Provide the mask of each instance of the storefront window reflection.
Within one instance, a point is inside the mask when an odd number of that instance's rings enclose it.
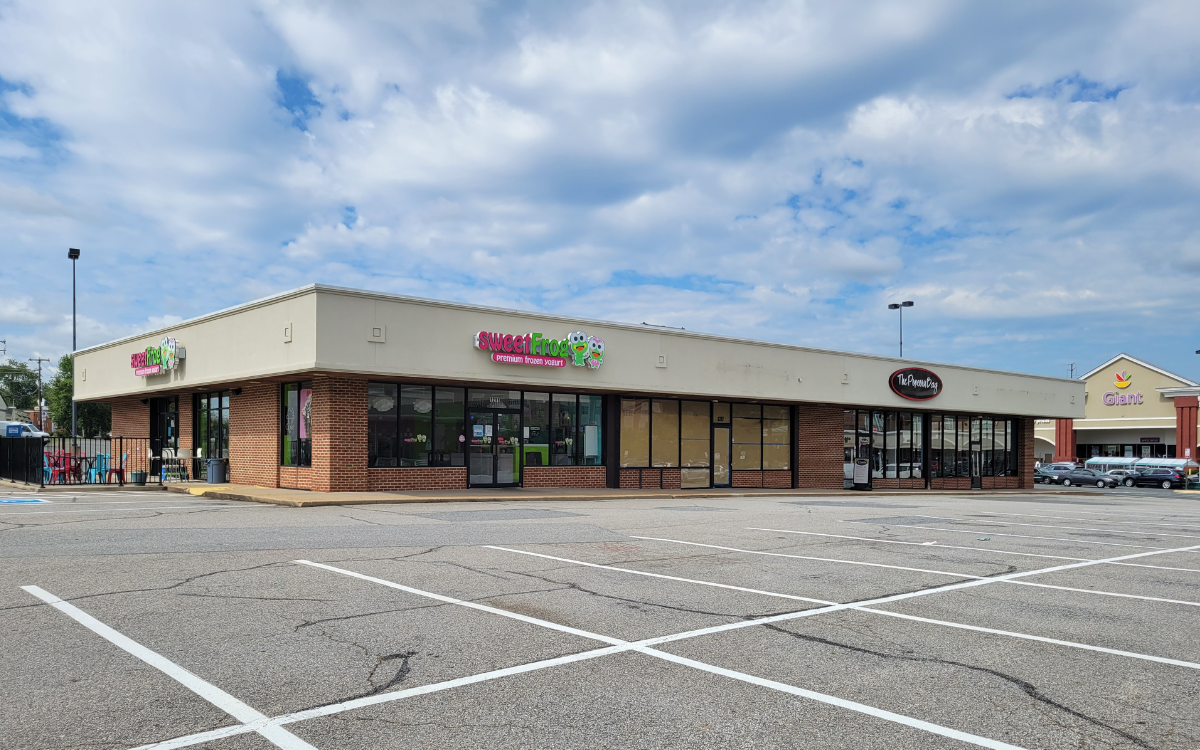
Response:
[[[281,389],[283,417],[280,421],[281,431],[281,466],[311,466],[312,389],[311,381],[283,384]]]

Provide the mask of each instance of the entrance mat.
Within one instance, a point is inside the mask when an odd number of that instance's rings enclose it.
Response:
[[[491,510],[453,511],[415,514],[407,514],[431,519],[458,523],[471,522],[525,520],[578,517],[584,514],[550,510],[526,509],[499,509]]]
[[[664,506],[655,508],[656,510],[677,511],[687,511],[691,512],[695,511],[710,512],[731,512],[731,509],[705,506]]]
[[[900,504],[862,500],[846,500],[844,501],[792,501],[791,504],[806,506],[820,506],[839,507],[888,508],[915,508],[932,507],[924,505],[916,505]]]

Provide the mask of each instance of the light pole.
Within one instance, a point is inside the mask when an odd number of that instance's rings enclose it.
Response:
[[[914,301],[905,301],[901,303],[893,303],[888,305],[888,310],[900,310],[900,358],[903,358],[903,308],[908,307],[914,307]]]
[[[74,353],[77,349],[76,330],[76,261],[80,256],[80,249],[69,248],[68,255],[72,262],[72,395],[72,429],[73,447],[76,446],[77,426],[77,407],[74,397]]]

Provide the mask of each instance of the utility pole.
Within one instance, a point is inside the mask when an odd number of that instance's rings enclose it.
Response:
[[[76,261],[80,256],[80,250],[75,248],[69,248],[68,256],[72,263],[72,392],[71,396],[72,400],[71,431],[73,448],[77,448],[77,405],[74,398],[74,367],[75,353],[77,349],[76,330]]]
[[[1074,376],[1075,362],[1074,364],[1073,362],[1069,364],[1069,377],[1074,380]]]
[[[43,401],[42,382],[42,363],[51,361],[49,358],[35,357],[28,360],[37,362],[38,368],[38,402],[37,404],[40,422],[39,427],[40,431],[45,432],[45,413]]]

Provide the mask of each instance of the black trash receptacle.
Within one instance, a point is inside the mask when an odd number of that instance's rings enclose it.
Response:
[[[224,459],[217,459],[211,458],[207,460],[207,483],[227,483],[226,470],[226,464]]]

